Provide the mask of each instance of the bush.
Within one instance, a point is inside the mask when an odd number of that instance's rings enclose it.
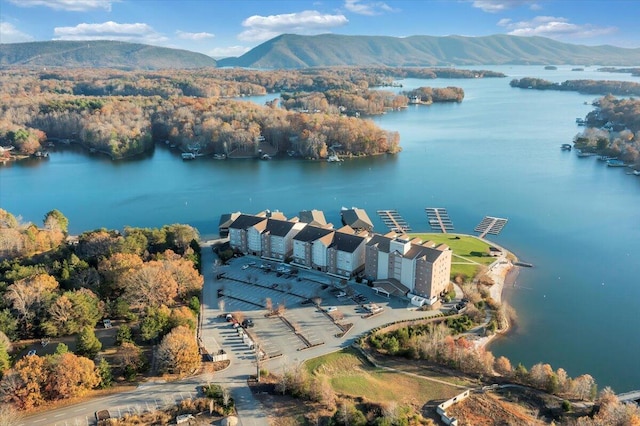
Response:
[[[200,311],[200,301],[198,297],[194,296],[190,299],[189,303],[189,307],[197,317]]]
[[[562,405],[562,410],[567,413],[572,411],[572,406],[571,402],[567,400],[563,400]]]

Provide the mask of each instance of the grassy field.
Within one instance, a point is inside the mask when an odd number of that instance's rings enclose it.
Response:
[[[428,233],[422,234],[411,234],[411,236],[420,238],[424,241],[432,241],[438,244],[443,243],[449,246],[453,252],[451,276],[452,278],[459,274],[465,275],[466,277],[470,278],[476,275],[480,266],[485,266],[490,264],[496,259],[488,255],[490,245],[483,241],[473,236],[456,234]]]
[[[429,401],[447,399],[461,392],[460,388],[400,373],[372,367],[351,348],[306,361],[305,366],[311,374],[327,376],[335,392],[340,394],[364,398],[373,402],[384,402],[395,401],[400,404],[420,407]]]

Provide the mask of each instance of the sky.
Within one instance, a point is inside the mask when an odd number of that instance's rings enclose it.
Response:
[[[84,40],[107,39],[149,44],[201,52],[215,58],[237,56],[282,33],[308,35],[329,33],[349,35],[380,35],[398,37],[417,35],[444,36],[448,35],[481,36],[500,34],[546,37],[573,44],[594,45],[608,44],[621,47],[640,48],[640,0],[374,0],[182,0],[0,0],[0,43],[58,40]]]

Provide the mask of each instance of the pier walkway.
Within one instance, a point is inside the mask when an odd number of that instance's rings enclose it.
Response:
[[[447,233],[447,231],[453,231],[454,227],[446,209],[442,208],[426,208],[425,210],[428,218],[429,224],[433,230],[439,230],[443,233]]]
[[[506,224],[508,219],[489,216],[485,216],[482,221],[478,224],[474,230],[476,232],[480,232],[479,238],[484,238],[488,234],[496,235],[500,233]]]
[[[398,212],[397,210],[378,210],[377,213],[381,219],[390,230],[396,232],[400,233],[411,232],[411,228]]]

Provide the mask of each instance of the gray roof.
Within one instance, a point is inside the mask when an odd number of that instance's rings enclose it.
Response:
[[[293,239],[299,241],[308,242],[312,242],[317,240],[335,231],[334,230],[317,227],[315,226],[307,225],[299,232],[295,235]]]
[[[392,278],[382,280],[374,281],[373,286],[375,288],[380,288],[386,290],[390,295],[399,296],[405,296],[409,293],[410,289],[406,286],[401,283],[396,279]]]
[[[268,219],[264,232],[269,232],[270,235],[283,237],[287,235],[293,227],[295,223],[283,220],[273,219]]]
[[[329,247],[341,252],[353,253],[362,243],[365,239],[364,237],[355,235],[347,234],[340,232],[335,232],[333,240]]]
[[[319,210],[307,210],[301,211],[299,215],[300,221],[306,223],[314,225],[326,225],[327,223],[323,212]]]
[[[367,244],[367,246],[372,246],[376,245],[381,252],[388,253],[390,249],[390,243],[393,239],[376,233]]]
[[[264,217],[255,216],[251,215],[242,214],[228,226],[232,229],[247,229],[263,221],[268,220]]]
[[[231,224],[235,220],[239,217],[241,213],[239,212],[233,212],[235,213],[230,213],[222,214],[220,218],[219,224],[219,228],[228,228]]]
[[[412,244],[412,245],[408,252],[403,256],[411,259],[418,259],[416,258],[426,257],[426,260],[431,263],[435,262],[442,254],[443,252],[442,250],[438,250],[434,248],[426,247]]]
[[[344,225],[347,225],[355,229],[362,229],[373,230],[373,224],[366,212],[362,209],[356,208],[341,211],[342,221]]]

